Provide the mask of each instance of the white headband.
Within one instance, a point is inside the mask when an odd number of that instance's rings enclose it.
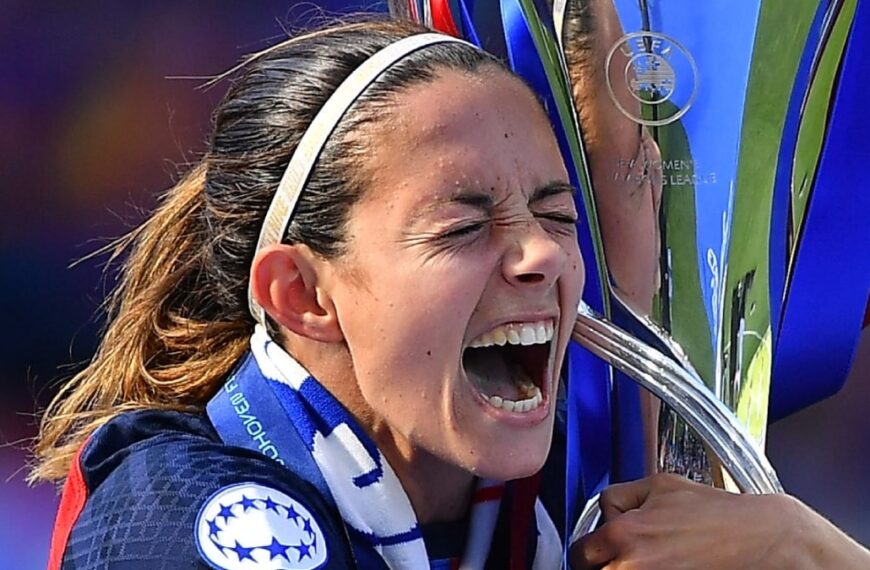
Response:
[[[267,245],[280,243],[286,231],[295,208],[320,152],[337,125],[349,108],[369,85],[391,66],[411,53],[425,47],[438,43],[460,43],[471,46],[468,42],[449,36],[433,33],[425,33],[404,38],[380,50],[364,62],[344,80],[321,108],[303,135],[291,158],[269,207],[258,239],[255,254]],[[259,323],[265,324],[265,312],[254,298],[249,283],[248,292],[249,311]]]

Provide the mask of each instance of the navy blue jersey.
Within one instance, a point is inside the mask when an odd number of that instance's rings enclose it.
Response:
[[[52,543],[50,570],[103,569],[151,570],[185,568],[221,568],[225,570],[252,568],[386,568],[377,554],[363,559],[352,549],[341,517],[334,504],[321,496],[314,486],[294,473],[292,465],[284,466],[257,452],[224,444],[206,417],[175,412],[143,411],[120,414],[94,433],[77,456],[66,485]],[[435,568],[453,568],[461,554],[467,521],[453,524],[424,525],[424,538]],[[562,521],[563,462],[557,452],[563,449],[558,429],[551,459],[537,479],[545,481],[535,488],[557,525]],[[510,516],[500,517],[492,543],[493,556],[486,568],[506,568],[508,553],[516,548]],[[533,523],[528,527],[528,561],[534,557],[535,531]],[[520,501],[509,497],[502,503],[505,511]],[[518,492],[509,486],[507,493]]]
[[[143,411],[119,415],[94,434],[77,457],[81,488],[72,494],[85,493],[85,501],[77,517],[66,517],[71,529],[56,527],[55,534],[69,532],[65,545],[52,545],[62,549],[62,568],[95,570],[103,568],[141,570],[216,567],[208,564],[196,536],[197,528],[204,525],[200,512],[212,497],[224,490],[247,486],[255,491],[273,490],[275,507],[268,505],[266,495],[232,501],[223,501],[226,512],[209,520],[217,540],[230,533],[232,523],[243,515],[253,520],[255,510],[265,510],[268,516],[287,517],[289,507],[300,504],[307,512],[308,525],[319,527],[317,538],[326,542],[314,545],[327,554],[325,568],[350,568],[354,566],[339,513],[322,499],[312,486],[289,470],[257,453],[223,444],[204,417],[171,412]],[[298,518],[302,540],[283,540],[263,534],[256,550],[228,535],[224,541],[215,540],[228,560],[265,559],[273,558],[276,562],[295,561],[307,553],[298,549],[310,544],[302,530],[305,521]]]

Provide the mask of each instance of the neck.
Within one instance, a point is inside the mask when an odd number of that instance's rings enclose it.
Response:
[[[284,347],[347,408],[374,441],[398,477],[414,509],[419,524],[460,520],[467,513],[474,487],[474,476],[468,472],[412,445],[405,437],[397,433],[384,421],[376,416],[360,391],[356,379],[351,357],[344,345],[304,342],[296,341]]]
[[[455,521],[464,517],[468,511],[474,489],[475,479],[472,474],[429,453],[413,446],[404,438],[395,434],[389,426],[382,422],[373,426],[369,425],[365,426],[396,473],[414,509],[420,524]]]

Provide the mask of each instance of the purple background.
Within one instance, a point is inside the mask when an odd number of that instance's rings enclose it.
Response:
[[[227,85],[200,91],[204,79],[178,79],[173,77],[210,76],[229,68],[243,56],[285,37],[286,22],[309,23],[321,12],[314,4],[267,0],[255,3],[171,2],[31,2],[6,0],[0,14],[0,174],[0,301],[5,324],[0,350],[0,555],[3,568],[44,568],[57,497],[51,484],[29,489],[23,483],[26,446],[35,432],[34,413],[48,402],[54,386],[92,354],[99,325],[98,305],[109,282],[101,277],[100,259],[68,266],[142,218],[139,213],[202,151],[211,112]],[[845,390],[833,398],[771,427],[769,453],[787,488],[828,516],[865,544],[870,544],[870,409],[870,334],[865,331],[859,356]],[[379,2],[319,1],[319,6],[379,6]]]

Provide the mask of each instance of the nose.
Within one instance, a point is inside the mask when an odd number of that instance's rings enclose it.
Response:
[[[553,285],[561,274],[567,261],[567,252],[545,231],[536,223],[532,222],[527,224],[522,230],[518,227],[514,235],[513,240],[503,259],[502,268],[505,279],[510,283],[517,286],[534,286],[547,287]]]

